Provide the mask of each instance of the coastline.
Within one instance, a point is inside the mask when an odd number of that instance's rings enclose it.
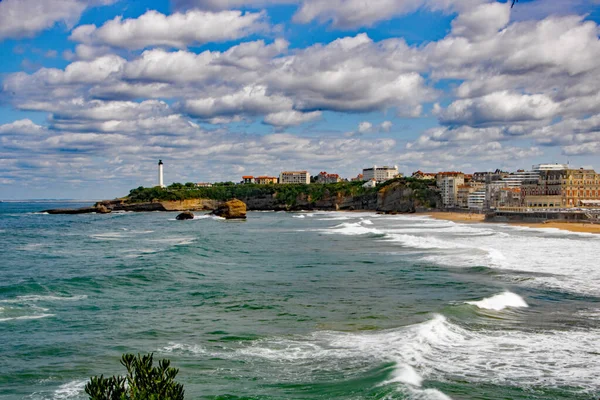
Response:
[[[564,230],[572,232],[600,234],[600,225],[595,224],[583,223],[559,222],[532,223],[522,222],[501,222],[509,225],[520,226],[532,228],[537,228],[548,229],[548,228]],[[420,215],[426,215],[432,218],[449,221],[463,223],[498,223],[496,222],[488,222],[484,221],[486,215],[480,214],[475,214],[451,212],[436,211],[434,212],[417,213]]]

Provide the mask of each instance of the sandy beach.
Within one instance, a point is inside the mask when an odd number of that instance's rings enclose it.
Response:
[[[565,230],[573,232],[593,233],[600,234],[600,225],[596,224],[582,223],[552,222],[540,223],[514,222],[510,222],[507,224],[537,228],[551,228]],[[454,212],[431,212],[423,214],[436,219],[446,220],[455,222],[466,223],[485,223],[484,220],[485,216],[481,214],[458,213]]]

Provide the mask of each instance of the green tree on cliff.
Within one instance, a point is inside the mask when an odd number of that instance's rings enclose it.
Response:
[[[114,376],[109,378],[99,377],[92,377],[85,387],[85,392],[90,396],[90,400],[184,400],[184,395],[183,385],[179,384],[174,380],[180,370],[170,367],[170,361],[166,359],[160,361],[158,366],[153,366],[153,354],[136,357],[132,354],[123,354],[121,364],[127,369],[127,375],[123,377]]]

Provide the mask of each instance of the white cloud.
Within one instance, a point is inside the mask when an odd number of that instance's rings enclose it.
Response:
[[[475,40],[481,40],[495,35],[509,23],[510,15],[510,5],[507,1],[506,3],[495,3],[483,4],[459,14],[457,18],[452,23],[452,33],[458,36],[466,37]]]
[[[441,112],[440,120],[443,124],[476,126],[494,123],[503,123],[550,119],[560,110],[559,105],[546,95],[537,94],[527,95],[503,91],[489,94],[478,98],[457,100],[450,104],[447,109]]]
[[[144,14],[136,18],[128,19],[117,17],[105,23],[99,28],[94,25],[83,25],[75,29],[70,38],[75,41],[90,45],[106,45],[118,48],[135,49],[140,49],[152,46],[162,46],[180,48],[184,48],[190,45],[198,45],[210,42],[220,42],[238,39],[260,31],[266,29],[265,14],[236,11],[227,11],[215,12],[192,10],[182,13],[175,13],[168,16],[153,10],[149,10]]]
[[[364,122],[360,122],[358,126],[358,132],[362,134],[365,133],[367,133],[371,131],[373,127],[372,123],[371,123],[367,121],[362,121]]]
[[[0,2],[0,41],[5,38],[13,38],[32,37],[44,30],[51,28],[58,22],[62,22],[69,28],[77,23],[83,11],[88,7],[98,5],[110,4],[114,0],[87,1],[83,0],[4,0]]]
[[[252,116],[257,115],[271,114],[275,112],[288,111],[292,109],[294,103],[291,99],[278,95],[272,95],[268,92],[268,88],[264,86],[247,86],[238,91],[219,97],[208,97],[191,100],[186,100],[181,107],[187,113],[193,116],[201,118],[209,118],[217,116],[238,115],[248,115]]]
[[[243,7],[251,7],[258,8],[270,5],[283,4],[293,4],[298,2],[298,0],[172,0],[172,2],[176,8],[183,9],[198,8],[208,10],[224,10]]]
[[[385,132],[390,132],[391,129],[393,125],[394,124],[390,121],[383,121],[379,126],[380,131]]]
[[[318,111],[304,113],[294,110],[290,110],[286,111],[281,111],[276,113],[272,113],[267,115],[264,120],[265,123],[278,127],[287,127],[299,125],[308,122],[321,118],[322,113]]]
[[[24,120],[19,120],[6,124],[0,125],[0,134],[5,135],[31,135],[38,134],[44,131],[46,129],[41,126],[36,124],[32,121],[28,119],[22,119]]]

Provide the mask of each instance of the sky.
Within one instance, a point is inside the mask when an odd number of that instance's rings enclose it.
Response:
[[[240,181],[242,175],[278,175],[281,170],[308,170],[313,176],[324,170],[350,179],[371,165],[398,165],[400,172],[458,170],[465,172],[526,169],[537,163],[563,163],[600,170],[600,0],[520,0],[511,10],[510,3],[487,0],[237,0],[0,0],[0,199],[103,199],[126,195],[132,187],[157,185],[157,160],[164,161],[165,183]]]

